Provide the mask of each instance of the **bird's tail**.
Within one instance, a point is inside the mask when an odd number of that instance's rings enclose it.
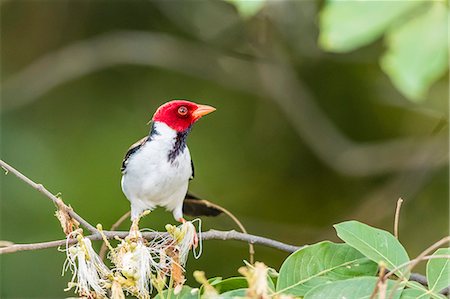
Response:
[[[183,204],[183,214],[194,217],[203,216],[216,216],[220,215],[223,211],[220,207],[206,200],[204,200],[196,196],[189,192],[188,192],[185,197]]]

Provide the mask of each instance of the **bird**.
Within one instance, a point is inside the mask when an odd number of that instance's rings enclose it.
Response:
[[[183,214],[183,210],[194,216],[208,215],[215,216],[222,212],[205,204],[202,200],[188,192],[189,181],[194,178],[194,167],[189,150],[186,144],[187,138],[194,124],[202,117],[216,110],[214,107],[195,103],[187,100],[176,99],[163,104],[157,109],[152,118],[149,134],[132,145],[127,151],[123,160],[121,169],[122,173],[121,186],[123,192],[131,204],[131,219],[133,223],[132,227],[137,228],[140,217],[147,211],[151,211],[159,206],[164,208],[172,213],[175,220],[182,223],[186,222]]]

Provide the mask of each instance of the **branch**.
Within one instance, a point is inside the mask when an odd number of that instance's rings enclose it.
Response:
[[[13,173],[17,177],[24,182],[32,187],[36,190],[43,194],[48,198],[60,209],[67,211],[68,214],[91,232],[91,233],[96,234],[98,233],[97,229],[85,220],[80,216],[70,207],[65,204],[62,199],[57,197],[50,192],[41,184],[36,183],[11,166],[2,160],[0,160],[0,165],[5,171]]]
[[[267,238],[238,232],[233,230],[227,231],[210,230],[201,233],[201,240],[235,240],[242,241],[253,244],[258,244],[263,245],[277,249],[291,253],[303,247],[304,246],[296,246],[287,244]],[[47,242],[27,244],[14,244],[6,247],[0,248],[0,255],[22,251],[30,251],[64,246],[68,242],[68,244],[73,244],[77,243],[77,239],[71,239],[68,241],[65,239],[63,240],[51,241]],[[115,237],[124,238],[129,235],[129,231],[103,231],[104,235],[109,239],[114,239]],[[145,239],[150,240],[168,233],[164,232],[146,232],[142,234]],[[99,232],[86,237],[92,240],[101,240],[102,238]]]
[[[398,236],[399,220],[400,212],[403,201],[402,197],[401,199],[400,197],[397,202],[396,211],[395,210],[394,227],[394,235],[398,240]]]
[[[96,228],[85,220],[69,207],[59,198],[54,195],[50,192],[41,184],[36,183],[8,164],[2,160],[0,160],[0,166],[8,172],[12,173],[20,179],[49,198],[58,208],[65,209],[69,214],[72,217],[89,230],[93,234],[88,237],[92,240],[100,240],[101,236]],[[301,247],[286,244],[266,238],[233,231],[222,232],[224,231],[209,230],[210,231],[202,233],[202,239],[205,240],[215,239],[228,240],[232,239],[245,241],[251,244],[262,244],[271,247],[277,248],[284,251],[293,252]],[[27,244],[18,244],[1,248],[0,249],[0,254],[16,252],[16,251],[35,250],[60,246],[65,244],[67,240],[62,240],[58,241],[54,241],[41,243]],[[127,231],[104,231],[104,234],[110,239],[116,236],[119,237],[124,238],[130,233]],[[164,233],[154,232],[147,232],[142,235],[148,239],[152,239]],[[68,240],[70,244],[74,243],[75,241]]]
[[[263,245],[291,253],[305,246],[298,246],[287,244],[271,239],[259,236],[238,232],[233,230],[229,231],[220,231],[212,229],[201,234],[201,240],[234,240],[243,241],[252,244],[258,244]],[[65,204],[62,200],[51,193],[41,184],[36,183],[2,160],[0,160],[0,165],[7,173],[10,172],[23,181],[47,197],[60,209],[67,211],[67,213],[90,231],[93,234],[86,237],[91,240],[102,240],[102,236],[97,229],[80,216],[70,207]],[[8,245],[4,247],[0,247],[0,255],[22,251],[31,251],[57,247],[69,244],[69,245],[77,243],[77,239],[61,240],[27,244],[16,244]],[[422,259],[430,251],[449,241],[450,237],[446,237],[429,247],[415,259],[411,261],[410,269]],[[113,239],[117,237],[124,238],[129,235],[129,231],[103,231],[104,236],[108,239]],[[419,274],[411,273],[410,281],[415,281],[423,285],[427,286],[427,278]],[[145,239],[150,240],[168,233],[166,232],[145,232],[141,234]],[[450,288],[447,288],[440,293],[448,294]],[[385,275],[387,277],[395,271],[392,271]],[[398,214],[399,206],[396,210]]]
[[[291,253],[305,246],[298,246],[287,244],[267,238],[238,232],[233,230],[229,231],[210,230],[202,233],[202,240],[235,240],[262,245],[290,253]],[[32,251],[57,247],[66,245],[66,243],[70,245],[77,243],[77,239],[63,240],[51,241],[47,242],[27,244],[14,244],[0,249],[0,255],[5,254],[13,253],[21,251]],[[113,239],[116,237],[124,238],[130,233],[127,231],[102,231],[108,239]],[[411,273],[410,280],[420,283],[422,285],[427,286],[427,280],[425,276],[417,273]],[[150,240],[167,232],[144,232],[142,236],[148,240]],[[92,240],[103,240],[100,234],[96,233],[96,234],[86,237]],[[444,293],[448,293],[448,289],[446,289]]]

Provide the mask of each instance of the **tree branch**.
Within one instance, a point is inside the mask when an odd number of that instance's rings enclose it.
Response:
[[[287,244],[267,238],[238,232],[233,230],[227,231],[210,230],[201,233],[201,240],[236,240],[254,244],[258,244],[289,252],[293,252],[303,247],[304,246],[296,246]],[[22,251],[30,251],[51,248],[65,245],[67,241],[69,245],[77,243],[76,239],[54,241],[28,244],[14,244],[6,247],[0,248],[0,255]],[[129,235],[129,231],[103,231],[104,235],[109,239],[114,239],[115,237],[124,238]],[[163,236],[167,232],[145,232],[141,234],[145,239],[150,240],[158,236]],[[86,237],[92,240],[102,240],[100,233],[96,233]]]
[[[270,247],[291,253],[305,246],[298,246],[287,244],[271,239],[259,236],[238,232],[233,230],[227,231],[212,230],[201,233],[201,240],[234,240],[243,241],[252,244],[258,244]],[[64,209],[68,214],[91,232],[92,234],[86,237],[92,240],[102,240],[102,236],[97,229],[75,212],[72,208],[68,206],[59,198],[54,195],[41,184],[36,183],[8,164],[0,159],[0,165],[5,171],[13,173],[17,177],[47,197],[60,209]],[[64,239],[54,241],[25,244],[11,244],[4,247],[0,247],[0,255],[5,254],[13,253],[21,251],[31,251],[56,247],[78,243],[77,239]],[[117,237],[124,238],[129,235],[129,231],[103,231],[104,236],[108,239],[113,239]],[[415,281],[425,286],[427,285],[427,280],[425,276],[415,273],[411,273],[410,281]],[[145,239],[150,240],[168,233],[166,232],[145,232],[141,234]],[[414,262],[431,250],[445,242],[448,242],[448,236],[442,240],[434,244],[413,261]],[[449,287],[440,292],[445,295],[449,293]]]
[[[11,166],[2,160],[0,160],[0,165],[5,171],[13,173],[17,177],[24,182],[32,187],[36,190],[43,194],[48,198],[60,209],[66,210],[68,214],[82,225],[92,233],[94,234],[98,233],[97,229],[85,220],[80,216],[70,207],[65,204],[62,199],[57,197],[45,188],[42,184],[36,183]]]
[[[202,240],[233,240],[262,245],[290,253],[291,253],[305,246],[297,246],[284,243],[264,237],[241,233],[233,230],[229,231],[210,230],[202,233]],[[53,241],[28,244],[14,244],[6,247],[0,248],[0,255],[5,254],[13,253],[21,251],[32,251],[57,247],[66,245],[66,244],[73,244],[77,243],[77,239],[68,239]],[[113,239],[116,237],[124,238],[130,233],[127,231],[102,231],[108,239]],[[415,281],[427,287],[427,280],[425,276],[417,273],[412,273],[410,277],[410,281]],[[166,232],[146,232],[142,234],[144,238],[150,240],[162,234],[166,234]],[[86,237],[92,240],[102,240],[101,234],[97,233]],[[448,293],[448,288],[443,293]]]

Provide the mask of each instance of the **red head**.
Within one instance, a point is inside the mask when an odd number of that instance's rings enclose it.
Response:
[[[179,132],[185,131],[187,129],[194,123],[203,116],[212,112],[216,110],[214,107],[203,105],[198,104],[184,100],[173,100],[160,106],[155,113],[153,117],[153,121],[163,122],[173,129]]]

